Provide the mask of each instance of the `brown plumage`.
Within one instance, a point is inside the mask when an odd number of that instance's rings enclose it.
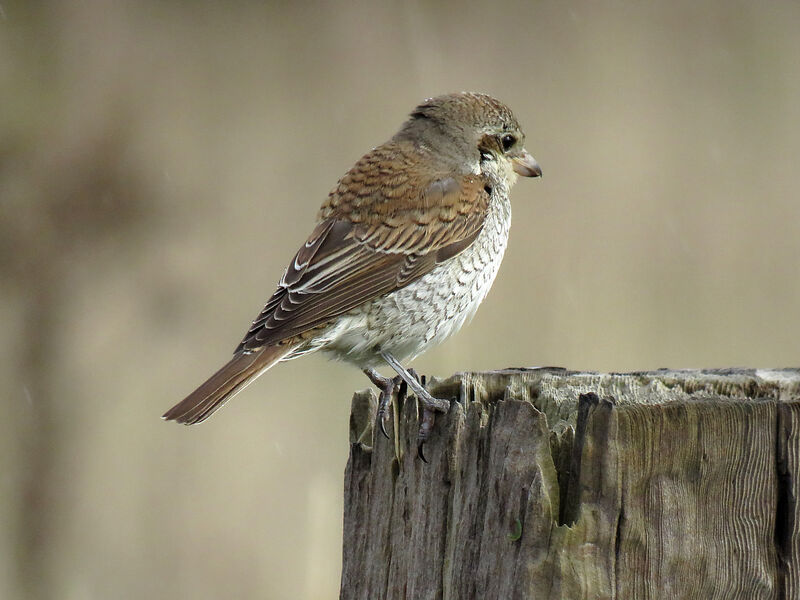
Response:
[[[517,175],[540,176],[539,167],[522,146],[523,134],[509,109],[490,96],[464,93],[432,98],[419,106],[395,137],[362,157],[340,180],[321,207],[315,229],[288,266],[276,290],[235,351],[233,359],[163,417],[187,424],[200,422],[274,363],[320,349],[364,368],[375,381],[374,366],[388,360],[404,379],[408,375],[393,356],[410,357],[459,327],[469,317],[488,290],[505,246],[509,221],[508,191]],[[469,296],[447,308],[433,306],[425,298],[453,286],[466,285]],[[406,310],[419,298],[419,315]],[[426,394],[417,383],[413,388],[418,396]]]
[[[418,190],[416,194],[407,194],[399,201],[390,202],[385,193],[396,188],[369,183],[384,177],[392,181],[394,172],[409,171],[405,156],[414,149],[388,143],[362,158],[331,194],[320,212],[321,222],[290,263],[276,291],[250,329],[236,351],[247,350],[281,342],[307,331],[374,298],[404,287],[459,251],[476,236],[482,227],[488,207],[489,195],[481,178],[473,175],[454,177],[439,173],[419,173],[409,189]]]
[[[269,346],[252,353],[236,353],[232,359],[187,397],[164,414],[163,418],[185,424],[195,424],[203,421],[227,401],[251,382],[261,373],[283,358],[292,348],[285,346]]]

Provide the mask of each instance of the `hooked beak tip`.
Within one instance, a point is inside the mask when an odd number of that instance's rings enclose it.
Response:
[[[520,154],[512,158],[512,162],[513,170],[519,175],[527,177],[542,177],[542,169],[538,163],[527,151],[523,150]]]

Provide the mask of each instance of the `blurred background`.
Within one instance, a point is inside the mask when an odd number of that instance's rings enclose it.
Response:
[[[271,293],[286,263],[310,231],[318,207],[339,176],[362,154],[391,136],[415,104],[428,96],[464,89],[492,93],[511,106],[528,133],[527,147],[543,166],[543,180],[521,180],[514,191],[514,222],[504,267],[475,321],[458,336],[415,361],[419,372],[445,376],[457,371],[540,365],[615,371],[664,367],[797,366],[800,341],[800,4],[718,1],[624,2],[361,3],[335,4],[129,0],[0,1],[0,585],[0,597],[9,599],[204,598],[332,598],[338,596],[343,474],[347,457],[350,394],[369,384],[358,370],[314,356],[278,366],[207,423],[191,429],[160,421],[159,416],[225,361]]]

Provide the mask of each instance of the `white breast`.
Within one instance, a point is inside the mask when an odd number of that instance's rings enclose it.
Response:
[[[410,359],[459,330],[463,324],[471,319],[490,289],[499,268],[507,243],[511,217],[510,203],[507,194],[495,194],[485,226],[472,245],[461,253],[411,284],[382,298],[375,299],[342,319],[325,333],[323,349],[339,359],[354,363],[362,368],[383,364],[378,350],[389,352],[400,360]]]

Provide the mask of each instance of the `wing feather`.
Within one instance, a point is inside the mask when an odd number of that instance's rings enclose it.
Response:
[[[390,142],[366,155],[339,182],[320,211],[320,222],[290,263],[276,291],[253,323],[237,350],[253,351],[264,346],[283,342],[323,325],[373,299],[404,287],[469,247],[482,229],[491,199],[480,176],[471,174],[419,173],[412,167],[420,161],[420,149],[398,142]]]

